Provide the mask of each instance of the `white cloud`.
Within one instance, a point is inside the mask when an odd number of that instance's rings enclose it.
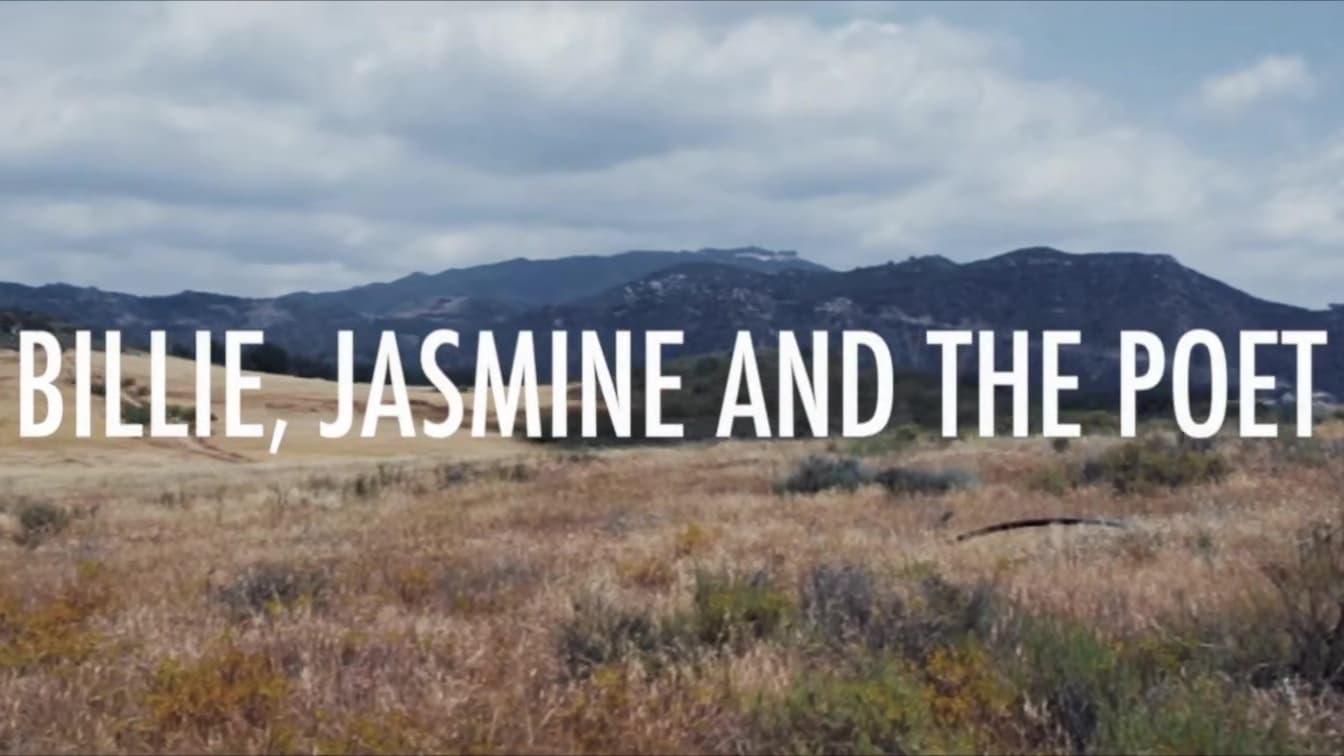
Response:
[[[522,255],[537,257],[643,248],[757,244],[790,248],[841,268],[936,251],[966,258],[1035,243],[1162,249],[1215,273],[1246,269],[1261,243],[1310,255],[1339,237],[1325,206],[1339,196],[1324,174],[1226,164],[1162,130],[1141,124],[1119,104],[1079,84],[1024,76],[1011,43],[933,20],[899,25],[861,17],[831,23],[789,4],[733,14],[708,6],[598,5],[183,5],[0,8],[0,79],[8,98],[0,114],[0,279],[57,280],[156,293],[191,288],[261,295],[297,288],[322,289]],[[1223,100],[1263,98],[1279,84],[1215,86]],[[1295,281],[1260,278],[1255,292],[1286,295]],[[1285,212],[1303,191],[1317,204]],[[60,14],[91,12],[98,18],[76,23]]]
[[[1306,62],[1299,56],[1269,55],[1250,66],[1227,74],[1206,79],[1200,87],[1198,99],[1204,109],[1214,114],[1234,114],[1273,99],[1308,99],[1314,96],[1317,87],[1315,78]]]

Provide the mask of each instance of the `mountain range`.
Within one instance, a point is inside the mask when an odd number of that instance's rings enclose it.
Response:
[[[163,329],[186,345],[193,330],[265,329],[268,341],[316,364],[332,361],[338,329],[355,329],[360,360],[370,360],[380,331],[397,330],[403,350],[415,348],[423,334],[437,328],[458,329],[464,341],[456,354],[443,353],[449,368],[470,370],[477,330],[493,330],[506,354],[517,331],[596,330],[608,341],[616,330],[678,329],[685,332],[685,354],[729,350],[737,330],[751,330],[759,348],[773,343],[777,331],[868,329],[884,336],[899,367],[922,371],[937,370],[937,353],[925,346],[925,331],[932,328],[991,329],[1006,343],[1010,330],[1082,330],[1083,346],[1070,349],[1063,366],[1082,375],[1084,387],[1102,388],[1115,380],[1119,330],[1142,329],[1156,332],[1170,347],[1185,330],[1205,327],[1221,335],[1234,361],[1239,330],[1324,329],[1336,346],[1344,339],[1344,309],[1313,310],[1261,300],[1180,264],[1170,255],[1121,252],[1072,254],[1046,247],[1024,248],[964,265],[934,255],[838,272],[790,253],[753,247],[675,252],[637,251],[608,256],[578,256],[547,260],[518,259],[323,293],[299,292],[274,298],[252,299],[189,291],[169,296],[144,297],[59,284],[37,287],[0,283],[0,308],[41,313],[78,326],[121,329],[129,344],[145,343],[149,329]],[[1317,385],[1339,394],[1344,387],[1344,352],[1330,346],[1317,355]],[[1295,365],[1288,350],[1272,348],[1260,360],[1262,371],[1275,374],[1286,387],[1295,380]],[[538,364],[548,366],[547,339],[538,338]],[[964,349],[968,369],[974,354]]]

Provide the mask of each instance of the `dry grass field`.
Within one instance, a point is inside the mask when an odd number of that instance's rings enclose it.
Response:
[[[266,394],[248,403],[262,415],[295,418],[283,454],[269,458],[263,442],[17,441],[13,383],[0,383],[0,526],[0,748],[7,751],[340,752],[394,751],[601,752],[1021,752],[1326,752],[1344,749],[1344,534],[1340,533],[1344,451],[1331,424],[1312,443],[1219,441],[1210,450],[1158,439],[1135,445],[1100,436],[1055,446],[1046,441],[882,439],[872,442],[728,443],[581,451],[495,439],[323,445],[301,425],[330,410],[331,385],[268,375]],[[955,535],[1006,520],[1059,514],[1123,519],[1128,528],[1050,527],[955,541]],[[143,383],[145,366],[129,357],[128,376]],[[810,474],[787,483],[811,456]],[[0,382],[16,373],[4,355]]]

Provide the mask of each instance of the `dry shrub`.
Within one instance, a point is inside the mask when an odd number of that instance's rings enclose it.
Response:
[[[388,463],[381,463],[371,471],[358,474],[346,481],[343,487],[343,496],[348,499],[373,500],[382,497],[386,491],[398,488],[403,488],[415,482],[403,465]]]
[[[802,616],[827,639],[843,642],[863,640],[875,622],[879,620],[882,609],[875,579],[870,570],[852,565],[821,565],[811,571],[805,580],[801,593]]]
[[[495,480],[505,482],[525,482],[533,479],[537,472],[534,468],[522,462],[500,462],[488,465],[459,462],[452,462],[439,465],[432,471],[435,482],[439,488],[450,488],[474,480]],[[567,461],[582,461],[585,457],[577,454],[566,457]]]
[[[542,572],[531,564],[505,559],[498,559],[492,562],[478,563],[461,563],[445,566],[436,565],[426,560],[409,560],[393,563],[382,572],[386,592],[406,607],[417,609],[435,608],[444,611],[469,615],[496,613],[516,608],[528,599],[539,586]]]
[[[413,563],[395,566],[388,570],[385,576],[391,592],[404,606],[415,608],[422,607],[431,600],[435,592],[435,581],[429,570],[422,564]]]
[[[1301,533],[1293,557],[1265,565],[1264,571],[1274,587],[1278,598],[1283,629],[1288,638],[1290,671],[1316,688],[1332,687],[1344,691],[1344,515],[1335,524],[1315,524]]]
[[[28,670],[34,667],[68,663],[77,664],[89,658],[98,648],[100,637],[88,627],[91,619],[110,604],[111,598],[110,582],[100,566],[90,563],[79,566],[74,580],[64,584],[56,594],[33,602],[26,602],[6,590],[0,590],[0,669]]]
[[[706,528],[696,523],[689,523],[676,537],[674,545],[674,552],[678,558],[684,558],[702,553],[715,539],[715,534]]]
[[[187,664],[173,658],[164,662],[157,669],[144,702],[160,732],[188,731],[203,739],[215,738],[226,728],[266,728],[273,725],[282,712],[290,692],[290,682],[276,664],[265,654],[245,651],[226,638],[199,659]]]
[[[647,662],[657,662],[659,657],[674,651],[679,638],[662,623],[645,613],[627,610],[615,606],[600,596],[592,595],[582,597],[575,602],[573,619],[561,627],[558,640],[558,649],[561,660],[570,677],[584,678],[600,667],[631,657],[638,657]]]
[[[649,554],[621,562],[617,568],[618,576],[627,584],[649,590],[665,590],[675,583],[677,576],[674,566],[667,560],[656,554]]]
[[[236,619],[243,619],[298,607],[320,607],[329,588],[329,581],[324,571],[279,562],[266,562],[251,566],[228,585],[214,592],[216,600],[223,604]]]
[[[524,603],[539,587],[543,573],[535,566],[524,562],[504,559],[481,565],[454,565],[445,569],[438,580],[436,594],[442,598],[450,611],[466,614],[481,614],[496,613],[513,609]]]
[[[1038,468],[1028,475],[1025,482],[1028,489],[1056,496],[1062,496],[1078,485],[1079,481],[1076,473],[1064,464],[1048,464],[1042,467]]]
[[[421,728],[403,712],[394,711],[376,714],[361,712],[350,717],[343,725],[339,737],[320,739],[314,751],[321,753],[377,754],[397,754],[418,752],[411,734]]]
[[[802,614],[812,630],[829,643],[856,643],[872,649],[898,652],[909,659],[923,661],[934,648],[988,632],[1000,609],[991,589],[984,585],[968,588],[953,585],[935,574],[927,574],[897,586],[882,583],[867,567],[846,564],[817,566],[804,579],[801,594]]]

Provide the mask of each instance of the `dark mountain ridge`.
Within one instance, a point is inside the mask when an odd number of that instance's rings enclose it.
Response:
[[[86,327],[123,329],[130,344],[155,327],[185,339],[196,329],[264,328],[268,341],[314,361],[332,359],[338,329],[356,330],[361,361],[371,359],[380,330],[397,330],[403,349],[415,348],[424,334],[436,328],[455,328],[463,335],[460,350],[444,355],[448,367],[466,371],[472,367],[477,330],[492,330],[507,355],[517,331],[596,330],[610,343],[616,330],[676,329],[686,333],[680,355],[726,351],[739,330],[752,331],[759,347],[770,348],[778,331],[870,329],[885,337],[899,368],[937,370],[937,354],[925,345],[925,332],[933,327],[996,330],[1006,356],[1011,330],[1081,330],[1084,346],[1069,349],[1065,367],[1082,375],[1085,387],[1104,388],[1115,381],[1119,330],[1153,330],[1170,346],[1190,328],[1208,328],[1223,337],[1236,380],[1237,337],[1240,330],[1324,329],[1336,345],[1344,338],[1344,311],[1308,309],[1262,300],[1186,267],[1171,256],[1129,252],[1073,254],[1036,246],[961,265],[934,255],[836,273],[794,255],[752,248],[695,252],[632,252],[610,257],[589,256],[539,261],[517,260],[322,294],[298,293],[271,299],[246,299],[190,291],[164,297],[141,297],[62,285],[34,287],[0,283],[0,306],[43,313]],[[1316,375],[1321,387],[1339,393],[1344,387],[1344,359],[1331,347],[1318,352]],[[1260,368],[1290,386],[1296,376],[1288,349],[1269,349]],[[538,359],[544,373],[549,364],[548,339],[537,338]],[[963,369],[971,369],[974,351],[964,350]]]
[[[1083,345],[1066,349],[1065,368],[1082,374],[1085,387],[1109,391],[1117,379],[1119,332],[1131,328],[1158,333],[1170,350],[1183,333],[1201,327],[1217,332],[1227,349],[1232,380],[1237,382],[1238,332],[1246,330],[1327,330],[1334,345],[1344,340],[1344,314],[1337,310],[1313,310],[1261,300],[1182,265],[1171,256],[1134,253],[1071,254],[1048,248],[1028,248],[963,265],[932,256],[824,275],[789,270],[772,276],[714,266],[678,266],[586,299],[527,312],[506,329],[588,328],[608,334],[617,330],[682,329],[686,334],[685,354],[730,349],[737,330],[751,331],[759,347],[773,345],[778,330],[873,330],[885,338],[899,367],[929,371],[939,370],[938,353],[925,345],[927,329],[984,329],[996,331],[1001,359],[1010,353],[1011,330],[1081,330]],[[1318,351],[1315,372],[1319,386],[1338,392],[1344,385],[1344,361],[1328,348]],[[1266,348],[1257,369],[1274,374],[1287,387],[1297,379],[1290,349]],[[975,351],[962,349],[964,371],[974,370]],[[1208,373],[1197,359],[1194,377],[1198,381]]]
[[[755,247],[727,249],[702,249],[698,251],[631,251],[608,256],[586,255],[537,260],[519,258],[467,268],[449,269],[436,274],[416,273],[391,282],[370,284],[340,291],[321,293],[300,292],[280,297],[281,301],[332,304],[366,314],[383,315],[404,311],[426,301],[447,297],[467,297],[490,300],[518,308],[564,302],[590,295],[677,265],[700,262],[710,262],[767,273],[789,270],[828,271],[825,267],[801,258],[794,251],[776,251]]]

